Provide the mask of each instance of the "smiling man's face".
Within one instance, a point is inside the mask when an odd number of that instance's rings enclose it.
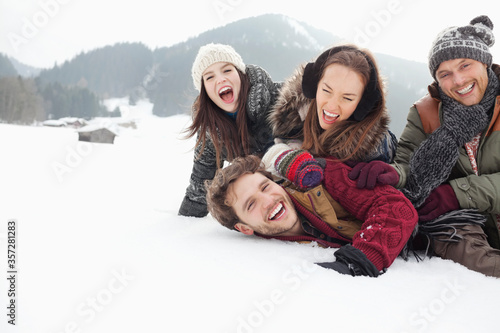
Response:
[[[475,60],[463,58],[461,59],[454,59],[442,62],[436,72],[436,80],[445,94],[466,106],[476,105],[481,101],[485,93],[488,83],[487,66],[484,64]]]
[[[280,186],[260,173],[256,172],[242,175],[230,185],[226,200],[235,211],[241,222],[235,225],[236,229],[245,234],[250,235],[255,232],[267,236],[285,236],[298,235],[303,232],[297,213],[290,198],[284,189]]]

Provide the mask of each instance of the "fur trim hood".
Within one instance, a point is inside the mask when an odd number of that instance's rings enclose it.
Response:
[[[289,138],[301,134],[298,138],[303,139],[302,134],[302,128],[311,100],[305,97],[302,91],[302,78],[304,70],[304,65],[302,65],[294,71],[293,75],[284,82],[277,100],[269,115],[269,121],[275,137],[284,138]]]
[[[284,82],[277,101],[269,115],[269,122],[273,131],[273,135],[277,138],[286,139],[296,139],[303,140],[303,125],[312,100],[305,97],[302,91],[302,78],[304,70],[304,65],[300,65],[294,72],[293,75]],[[356,156],[358,160],[370,160],[384,143],[386,141],[392,143],[395,139],[394,135],[389,131],[389,116],[386,109],[376,124],[369,132],[363,140],[360,151]],[[349,147],[346,147],[346,156],[353,151],[359,140]],[[336,158],[343,158],[341,155]]]

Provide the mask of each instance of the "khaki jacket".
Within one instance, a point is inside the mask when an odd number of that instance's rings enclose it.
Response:
[[[336,201],[332,198],[330,194],[326,191],[322,185],[316,187],[305,192],[303,192],[296,190],[291,186],[286,186],[285,189],[289,195],[293,197],[302,206],[308,210],[315,213],[319,218],[325,222],[340,235],[347,238],[352,239],[355,233],[361,229],[362,221],[358,220],[348,212]]]

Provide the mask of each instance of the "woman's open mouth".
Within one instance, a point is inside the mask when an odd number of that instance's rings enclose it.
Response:
[[[233,90],[230,86],[223,86],[219,91],[219,95],[222,101],[225,103],[229,104],[233,102],[234,101],[234,97]]]
[[[338,114],[332,113],[323,109],[323,119],[325,123],[330,124],[335,122],[341,116]]]

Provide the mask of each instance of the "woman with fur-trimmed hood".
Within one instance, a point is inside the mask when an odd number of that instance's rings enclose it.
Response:
[[[344,45],[330,48],[319,56],[315,61],[299,67],[295,72],[284,84],[277,102],[269,116],[276,142],[284,141],[293,147],[305,149],[317,157],[333,157],[345,162],[364,162],[378,160],[389,163],[394,159],[397,138],[388,130],[389,118],[386,108],[382,82],[372,53],[352,45]]]

